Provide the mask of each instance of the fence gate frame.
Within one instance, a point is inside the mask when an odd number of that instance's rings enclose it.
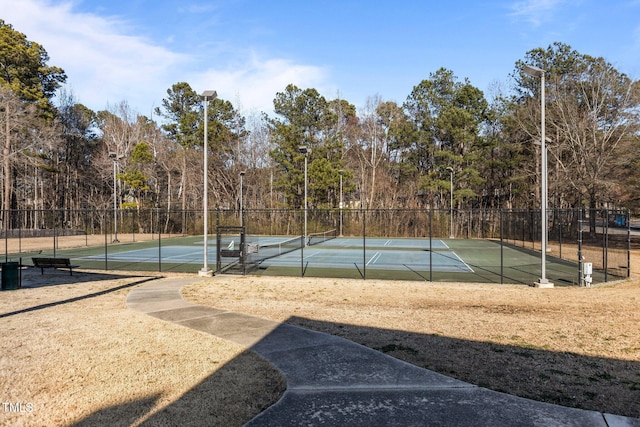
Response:
[[[216,273],[220,274],[225,272],[234,266],[239,265],[244,276],[246,273],[246,226],[230,226],[218,225],[216,228]],[[240,239],[239,248],[222,248],[222,235],[231,235],[239,235]],[[229,258],[235,258],[237,259],[223,266],[222,261],[222,257]]]

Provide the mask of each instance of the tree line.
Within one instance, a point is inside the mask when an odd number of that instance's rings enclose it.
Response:
[[[532,49],[515,63],[507,91],[496,83],[490,99],[467,79],[459,79],[452,70],[440,68],[416,85],[402,104],[371,96],[361,111],[346,99],[327,99],[314,88],[300,88],[291,84],[275,95],[273,115],[255,113],[245,117],[227,100],[217,98],[207,103],[209,207],[238,209],[241,198],[245,209],[300,208],[304,206],[305,160],[307,165],[308,204],[312,208],[338,208],[342,197],[344,208],[450,208],[451,199],[457,209],[504,208],[540,208],[541,116],[541,79],[523,72],[526,64],[545,70],[545,120],[550,208],[637,208],[639,203],[639,175],[640,85],[602,58],[579,53],[561,42],[544,48]],[[197,210],[202,208],[204,149],[204,105],[202,97],[186,82],[178,82],[168,89],[161,105],[149,117],[132,111],[125,100],[96,113],[80,103],[64,87],[67,78],[62,68],[49,65],[46,50],[0,19],[0,136],[3,146],[1,163],[3,227],[12,227],[8,210],[52,210],[109,209],[115,205],[119,209]]]

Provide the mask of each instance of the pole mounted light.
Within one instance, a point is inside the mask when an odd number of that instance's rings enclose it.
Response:
[[[199,276],[205,277],[209,277],[213,275],[213,271],[208,268],[208,102],[217,98],[217,92],[213,90],[205,90],[201,95],[204,102],[204,145],[203,149],[204,161],[204,184],[203,207],[203,250],[204,254],[203,267],[199,272]]]
[[[308,177],[307,172],[308,160],[308,156],[311,150],[306,147],[308,146],[299,146],[299,152],[304,155],[304,243],[306,247],[307,243],[307,238],[308,234],[307,232],[308,210]]]
[[[549,282],[546,276],[546,259],[548,232],[547,219],[548,189],[547,154],[546,149],[545,126],[545,75],[546,71],[537,67],[525,64],[523,68],[523,72],[532,77],[540,78],[541,82],[541,276],[538,282],[534,283],[536,287],[545,288],[550,288],[555,287],[553,283]]]

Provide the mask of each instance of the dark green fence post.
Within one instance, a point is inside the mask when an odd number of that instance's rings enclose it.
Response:
[[[578,249],[577,253],[578,261],[578,283],[580,287],[583,286],[583,264],[582,245],[583,241],[582,236],[583,238],[582,232],[583,212],[582,208],[579,208],[578,213]]]
[[[499,210],[500,232],[500,283],[503,284],[504,282],[504,260],[503,251],[504,247],[503,240],[503,210],[501,209]]]
[[[433,270],[432,265],[432,259],[433,253],[432,249],[433,229],[433,207],[429,208],[429,281],[431,282],[433,281],[432,274]]]
[[[106,211],[104,212],[103,213],[103,219],[104,241],[105,261],[105,270],[108,270],[108,240],[106,226],[106,221],[107,215]]]
[[[366,258],[366,214],[367,210],[363,209],[362,220],[363,226],[362,224],[363,230],[363,280],[366,280],[366,263],[367,265]]]
[[[630,278],[631,274],[631,219],[631,214],[629,209],[628,208],[626,213],[627,221],[627,278]]]
[[[156,219],[157,223],[158,241],[158,272],[162,272],[162,266],[161,247],[161,233],[162,235],[161,228],[160,209],[156,207]]]

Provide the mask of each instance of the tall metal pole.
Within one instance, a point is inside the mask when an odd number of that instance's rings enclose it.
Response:
[[[546,139],[545,134],[546,127],[545,116],[545,75],[543,71],[541,74],[541,139],[542,173],[542,222],[541,226],[542,230],[542,253],[540,285],[551,285],[552,288],[554,284],[550,284],[546,276],[546,256],[548,244],[548,217],[547,213],[548,207],[548,183]]]
[[[304,231],[305,247],[308,243],[307,239],[308,233],[307,225],[308,223],[308,185],[307,166],[308,164],[307,155],[305,151],[304,166],[304,223]]]
[[[525,64],[523,70],[527,74],[533,77],[540,77],[541,85],[541,178],[541,275],[539,282],[535,283],[535,287],[546,288],[550,288],[555,287],[553,283],[549,282],[546,276],[546,258],[548,234],[547,216],[548,194],[548,188],[547,155],[546,148],[545,125],[545,70]]]
[[[203,149],[204,161],[204,173],[203,216],[203,253],[204,251],[203,267],[199,272],[199,276],[207,277],[213,275],[213,271],[208,268],[208,103],[209,99],[214,100],[217,96],[216,91],[207,90],[202,93],[202,96],[204,100],[204,145]]]

